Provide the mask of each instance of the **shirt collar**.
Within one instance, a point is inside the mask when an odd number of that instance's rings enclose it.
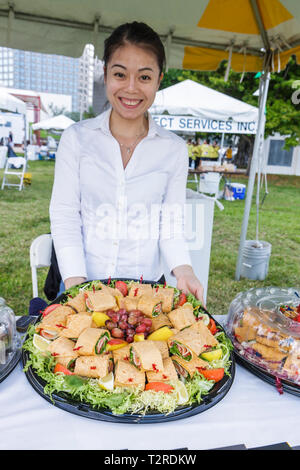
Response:
[[[82,125],[91,129],[97,130],[98,129],[102,130],[102,132],[108,135],[112,135],[109,127],[109,123],[110,115],[112,109],[111,107],[102,113],[94,118],[88,119],[82,121]],[[163,137],[165,136],[165,132],[163,128],[156,123],[153,119],[150,113],[148,112],[149,129],[148,134],[149,137],[156,135]]]

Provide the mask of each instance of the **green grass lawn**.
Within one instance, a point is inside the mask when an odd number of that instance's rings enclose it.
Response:
[[[225,207],[224,212],[215,207],[207,306],[212,314],[226,314],[230,303],[238,292],[257,286],[293,286],[300,289],[300,177],[270,176],[268,180],[269,186],[269,193],[260,211],[260,239],[272,243],[272,252],[268,275],[266,281],[253,281],[246,279],[235,281],[235,271],[244,206],[244,201],[222,201]],[[32,240],[40,234],[49,233],[49,204],[53,179],[54,161],[30,161],[28,170],[32,175],[32,184],[20,192],[13,187],[0,192],[0,297],[4,297],[16,314],[27,314],[29,302],[32,297],[31,274],[29,259],[29,249]],[[255,206],[253,205],[250,216],[247,239],[255,239]],[[39,271],[39,295],[44,298],[43,287],[48,269],[44,268]],[[247,182],[246,178],[240,177],[233,181]],[[3,169],[0,173],[1,182]],[[193,184],[188,185],[193,188]]]

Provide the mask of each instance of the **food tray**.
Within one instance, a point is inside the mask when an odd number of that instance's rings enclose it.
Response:
[[[256,357],[248,352],[247,343],[242,346],[235,336],[234,331],[234,325],[247,309],[252,310],[256,316],[261,311],[263,320],[260,326],[262,328],[269,327],[271,331],[275,330],[285,336],[291,338],[296,342],[300,342],[300,323],[286,317],[280,310],[281,305],[288,305],[292,307],[300,304],[300,298],[297,289],[293,288],[283,288],[270,286],[265,288],[253,288],[247,291],[239,293],[232,302],[229,308],[228,316],[225,328],[227,334],[230,338],[234,346],[234,352],[237,362],[254,374],[266,382],[276,387],[281,394],[284,391],[300,397],[300,386],[299,379],[293,380],[283,371],[284,359],[280,366],[272,370],[260,357]]]
[[[51,397],[44,392],[46,382],[37,375],[30,366],[25,373],[28,380],[36,392],[51,404],[70,413],[95,420],[118,423],[129,423],[134,424],[141,423],[145,424],[150,423],[161,423],[186,418],[203,412],[214,406],[222,400],[231,388],[235,375],[235,360],[233,352],[231,352],[230,359],[231,363],[229,371],[230,376],[225,374],[222,380],[214,385],[209,394],[204,396],[201,403],[178,407],[174,412],[167,414],[163,414],[158,412],[148,413],[144,415],[127,413],[122,415],[113,414],[110,410],[102,409],[98,410],[93,408],[91,405],[72,400],[68,394],[58,393],[53,393]],[[22,350],[22,359],[24,367],[29,357],[29,352]],[[51,303],[58,303],[66,300],[66,294],[64,293]],[[215,321],[220,330],[225,331],[219,323]],[[143,283],[156,284],[155,282],[149,281],[143,281]],[[124,278],[119,278],[118,280],[128,281],[129,279]],[[109,279],[105,279],[100,282],[107,283]],[[136,278],[131,281],[140,282]],[[37,322],[41,319],[38,316]],[[211,315],[207,312],[210,317]]]

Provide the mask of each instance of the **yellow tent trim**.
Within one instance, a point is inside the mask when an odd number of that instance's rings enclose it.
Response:
[[[249,0],[209,0],[208,4],[198,23],[197,27],[208,29],[225,31],[234,33],[260,35],[259,30],[256,22],[253,13]],[[276,26],[293,18],[289,11],[285,8],[279,0],[259,0],[258,4],[262,17],[265,29],[267,30],[276,27]]]
[[[296,56],[297,63],[300,64],[300,45],[296,47],[280,53],[280,70],[284,70],[291,56],[294,55]],[[278,55],[276,52],[274,55],[274,70],[277,71],[278,69]]]
[[[193,70],[199,70],[208,71],[217,70],[220,64],[224,60],[228,60],[228,51],[225,51],[207,48],[187,46],[184,49],[184,56],[182,66],[184,69]],[[236,72],[256,72],[262,70],[263,64],[263,58],[256,56],[246,55],[239,53],[232,53],[231,68]]]

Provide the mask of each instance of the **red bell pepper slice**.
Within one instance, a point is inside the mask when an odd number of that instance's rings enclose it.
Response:
[[[217,329],[215,321],[211,318],[210,317],[210,321],[208,327],[208,328],[213,335],[215,335],[217,331]]]
[[[54,369],[54,374],[58,373],[62,373],[66,375],[74,375],[74,373],[73,373],[68,369],[64,366],[58,363],[57,363]]]
[[[224,376],[224,368],[212,369],[206,369],[201,367],[197,367],[197,370],[208,380],[212,380],[216,382],[221,381]]]
[[[151,390],[157,392],[161,391],[165,393],[169,393],[173,391],[171,390],[174,390],[174,387],[164,382],[150,382],[146,384],[145,389],[146,391]]]

